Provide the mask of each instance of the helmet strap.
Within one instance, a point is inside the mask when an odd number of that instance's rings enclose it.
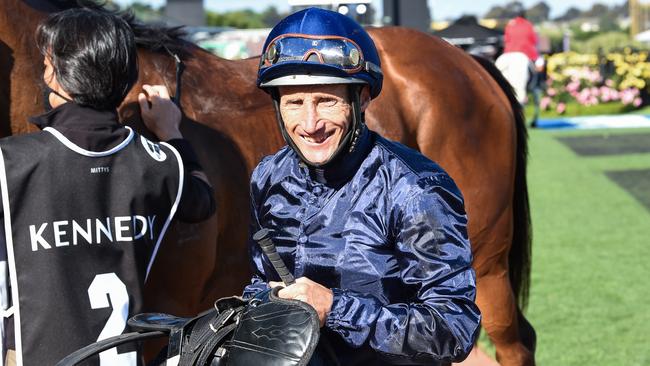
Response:
[[[278,88],[270,88],[270,93],[273,100],[278,124],[283,137],[286,142],[306,165],[313,168],[326,168],[334,164],[348,154],[353,152],[356,148],[357,142],[364,125],[364,115],[361,111],[360,96],[362,86],[355,84],[348,84],[348,92],[352,108],[352,120],[349,129],[342,139],[337,148],[330,158],[324,162],[320,163],[313,163],[306,159],[299,149],[288,134],[280,111],[280,96]]]

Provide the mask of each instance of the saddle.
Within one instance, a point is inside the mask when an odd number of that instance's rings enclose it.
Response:
[[[137,315],[128,320],[129,326],[136,331],[100,341],[83,348],[71,354],[59,362],[56,366],[73,366],[100,352],[118,345],[149,338],[169,336],[166,358],[161,363],[170,366],[176,365],[187,366],[242,366],[259,365],[282,366],[305,366],[310,360],[319,340],[320,326],[316,311],[308,304],[295,300],[282,299],[277,296],[279,287],[261,293],[249,300],[244,300],[238,297],[230,297],[217,300],[213,308],[193,318],[181,318],[166,314],[156,313],[145,313]]]

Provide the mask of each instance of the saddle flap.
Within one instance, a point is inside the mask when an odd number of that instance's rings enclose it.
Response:
[[[278,287],[269,293],[269,301],[256,306],[247,308],[240,318],[239,323],[228,345],[227,366],[261,365],[280,366],[302,366],[308,363],[318,342],[320,334],[320,325],[317,313],[311,306],[303,302],[295,300],[280,299],[277,295]]]
[[[128,319],[127,324],[135,330],[144,331],[161,331],[166,333],[170,333],[176,329],[181,329],[192,318],[184,318],[162,313],[140,313]]]

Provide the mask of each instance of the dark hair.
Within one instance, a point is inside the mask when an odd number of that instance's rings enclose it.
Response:
[[[56,78],[61,87],[70,95],[75,103],[101,110],[115,109],[119,106],[137,80],[138,74],[136,45],[133,32],[128,23],[118,15],[90,9],[71,9],[52,14],[39,25],[36,32],[36,44],[43,56],[50,57]]]

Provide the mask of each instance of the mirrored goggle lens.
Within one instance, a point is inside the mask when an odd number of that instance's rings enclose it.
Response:
[[[315,39],[295,37],[288,37],[276,40],[268,46],[264,56],[264,61],[267,67],[278,63],[296,61],[303,61],[326,64],[336,66],[345,69],[356,69],[361,65],[363,57],[358,47],[352,42],[342,39]]]

